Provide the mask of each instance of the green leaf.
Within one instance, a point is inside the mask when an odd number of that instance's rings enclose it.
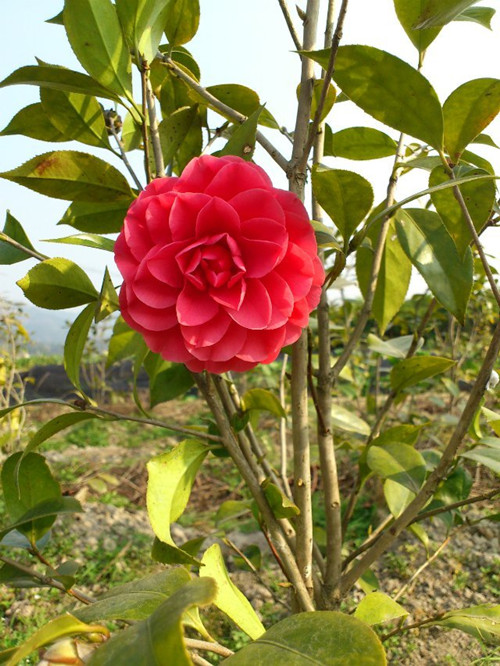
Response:
[[[138,349],[144,345],[143,340],[139,333],[130,328],[124,321],[122,317],[118,317],[114,325],[112,335],[110,339],[109,344],[106,364],[108,368],[114,363],[134,356]]]
[[[15,588],[27,588],[50,587],[50,583],[44,583],[37,578],[26,573],[25,571],[21,570],[12,564],[4,564],[0,569],[0,584]],[[3,663],[1,658],[3,653],[0,653],[0,663]]]
[[[496,116],[500,110],[500,80],[492,78],[482,78],[466,82],[451,93],[443,105],[444,125],[444,140],[446,149],[452,161],[457,162],[461,154],[468,144],[472,142]]]
[[[387,662],[383,647],[374,631],[363,622],[349,615],[334,611],[317,611],[300,613],[286,618],[272,626],[260,639],[245,646],[232,656],[222,662],[223,666],[254,666],[258,664],[297,666],[313,665],[322,666],[385,666]]]
[[[206,90],[220,101],[244,115],[249,117],[262,106],[258,94],[253,90],[245,86],[237,84],[219,84],[212,86],[208,86]],[[259,124],[275,129],[279,129],[279,125],[269,111],[264,108],[259,118]],[[208,103],[203,97],[195,96],[196,101],[206,104]],[[220,114],[232,121],[231,116],[225,116],[223,112],[213,107],[212,108]]]
[[[80,393],[84,394],[81,384],[81,379],[80,375],[82,355],[86,344],[91,324],[93,322],[96,309],[95,304],[92,302],[83,309],[71,326],[66,337],[64,347],[64,367],[67,375],[73,385]]]
[[[65,513],[69,513],[82,512],[83,510],[80,504],[75,498],[62,496],[60,499],[55,498],[42,501],[24,514],[15,522],[0,530],[0,540],[11,531],[16,530],[23,532],[31,528],[36,522]]]
[[[447,358],[435,356],[419,356],[403,360],[396,363],[393,367],[390,374],[391,387],[395,392],[399,392],[416,384],[424,380],[446,371],[454,365],[456,361]]]
[[[43,456],[35,453],[26,453],[18,452],[8,457],[3,465],[1,477],[6,508],[12,523],[18,523],[26,513],[45,501],[50,500],[60,501],[62,496],[59,484],[53,477]],[[18,530],[27,537],[31,544],[35,544],[50,528],[55,520],[55,515],[42,517],[20,526]]]
[[[315,116],[318,106],[321,100],[321,96],[324,83],[324,79],[316,79],[313,83],[313,87],[310,114],[310,119],[313,120]],[[323,108],[320,117],[320,123],[324,120],[331,110],[335,102],[336,96],[336,90],[332,84],[329,84]],[[297,99],[300,99],[301,83],[297,87]]]
[[[479,0],[426,0],[414,27],[419,30],[426,29],[433,27],[445,25],[456,18],[460,14],[471,5]]]
[[[136,580],[112,588],[93,604],[77,610],[74,615],[83,622],[94,622],[100,620],[114,620],[119,619],[123,620],[136,621],[144,620],[152,614],[160,605],[192,579],[186,568],[179,567],[164,570]]]
[[[55,151],[40,155],[9,171],[0,173],[0,177],[10,180],[47,196],[69,200],[95,202],[112,201],[122,199],[130,200],[132,192],[125,177],[114,167],[92,155],[75,151]]]
[[[311,223],[313,227],[318,247],[322,247],[326,248],[329,247],[339,251],[343,251],[337,240],[334,234],[334,230],[330,227],[327,226],[322,223],[312,219]]]
[[[145,358],[144,365],[149,377],[150,401],[151,408],[161,403],[168,401],[185,394],[194,384],[194,379],[192,373],[182,364],[168,362],[152,352]]]
[[[149,518],[154,532],[159,539],[168,544],[175,546],[170,533],[170,525],[181,516],[185,509],[197,471],[209,451],[208,447],[196,440],[185,440],[176,446],[173,450],[154,457],[147,464],[148,475],[147,504]]]
[[[246,410],[259,410],[266,411],[280,418],[286,418],[286,414],[277,396],[269,390],[257,388],[247,390],[242,397],[242,407]]]
[[[424,426],[404,425],[400,425],[398,426],[394,426],[386,430],[373,440],[372,445],[383,445],[387,443],[402,443],[414,446],[418,440],[421,431]]]
[[[275,517],[279,519],[285,518],[287,519],[291,519],[300,514],[300,510],[283,492],[276,484],[272,483],[269,479],[265,479],[261,484],[263,490],[269,504]]]
[[[119,309],[119,299],[111,278],[107,267],[106,266],[98,301],[98,304],[95,315],[95,322],[98,323]]]
[[[219,545],[215,543],[206,550],[202,559],[203,566],[199,574],[201,578],[210,577],[215,579],[217,591],[213,603],[253,639],[259,638],[266,631],[248,600],[232,582],[227,572]]]
[[[347,128],[332,134],[330,126],[326,124],[325,129],[325,156],[331,156],[340,157],[353,160],[365,160],[378,159],[396,154],[397,143],[385,133],[373,128],[367,127],[355,127]]]
[[[500,475],[500,449],[488,447],[479,446],[460,455],[463,457],[472,460],[481,464],[495,472],[498,475]]]
[[[426,472],[426,468],[425,461],[420,453],[408,444],[388,443],[381,446],[372,445],[367,452],[367,464],[371,470],[382,478],[390,480],[403,486],[409,490],[416,493],[420,488],[425,480]]]
[[[122,228],[125,216],[129,207],[132,202],[132,198],[125,200],[120,200],[107,203],[75,202],[70,205],[59,222],[59,225],[66,224],[71,226],[80,231],[88,233],[112,233],[119,232]]]
[[[143,140],[143,136],[141,127],[135,120],[131,113],[127,113],[124,118],[121,130],[121,139],[124,151],[128,152],[141,147]]]
[[[385,341],[370,333],[367,338],[368,347],[374,352],[378,353],[384,356],[399,358],[405,358],[408,351],[413,341],[413,335],[407,335],[389,339],[390,340]]]
[[[425,142],[438,150],[442,149],[443,135],[443,120],[440,102],[429,81],[415,69],[395,56],[376,48],[362,45],[346,45],[338,49],[333,78],[347,96],[368,114],[388,126]],[[329,60],[330,49],[311,52],[302,52],[325,68]]]
[[[110,0],[65,0],[64,11],[64,22],[68,39],[75,54],[86,71],[104,87],[119,95],[125,95],[128,99],[132,98],[131,60],[129,50],[124,40],[116,9]]]
[[[476,166],[491,175],[494,175],[494,169],[491,163],[487,160],[473,152],[467,149],[463,151],[460,162],[463,163]]]
[[[470,7],[457,16],[454,20],[459,21],[468,21],[477,23],[490,30],[492,30],[491,22],[495,14],[496,10],[488,7]]]
[[[168,0],[168,12],[165,23],[165,33],[170,45],[181,45],[190,41],[194,36],[198,29],[200,14],[199,0]]]
[[[119,101],[119,97],[113,92],[85,74],[73,71],[63,67],[44,63],[37,66],[28,66],[22,67],[15,71],[4,79],[0,84],[0,88],[7,86],[21,84],[35,85],[40,87],[92,95],[103,98]]]
[[[218,156],[229,155],[236,155],[248,161],[251,160],[255,149],[257,126],[260,115],[264,107],[260,106],[257,110],[250,115],[245,122],[240,125],[235,125],[231,136],[222,150],[218,152]]]
[[[132,50],[150,63],[154,60],[158,51],[158,47],[162,38],[165,22],[169,12],[169,3],[162,0],[116,0],[115,4],[118,16],[126,39]]]
[[[25,658],[37,649],[64,637],[81,634],[101,633],[108,638],[110,632],[104,627],[97,625],[89,625],[81,622],[68,613],[47,623],[33,634],[18,648],[12,653],[8,661],[6,662],[7,666],[16,666]]]
[[[457,248],[459,254],[462,258],[472,240],[472,236],[459,204],[455,197],[452,189],[447,189],[434,192],[431,196],[432,202]],[[480,180],[464,184],[459,188],[465,201],[476,230],[479,234],[489,218],[495,202],[495,183],[491,180]],[[431,187],[449,180],[449,176],[442,165],[436,167],[431,173],[429,179],[429,186]],[[466,166],[455,167],[454,171],[457,177],[484,174],[482,170]]]
[[[428,210],[412,208],[397,212],[396,217],[397,235],[406,254],[422,276],[438,301],[463,324],[473,281],[473,264],[470,249],[466,250],[463,258],[461,258],[451,237],[437,213]]]
[[[85,144],[110,149],[109,141],[102,107],[93,96],[79,94],[47,88],[41,88],[40,93],[41,105],[46,116],[52,124],[66,140],[75,140]]]
[[[62,414],[48,421],[30,438],[29,442],[25,448],[23,453],[23,457],[37,448],[44,442],[55,434],[67,428],[87,420],[99,418],[97,415],[89,412],[76,411]]]
[[[386,479],[383,486],[384,496],[388,507],[393,517],[398,518],[415,497],[416,494],[398,482],[390,479]]]
[[[447,612],[444,617],[436,621],[431,624],[453,629],[458,629],[473,636],[482,642],[489,644],[498,644],[500,641],[500,605],[491,605],[485,604]]]
[[[63,10],[56,15],[51,18],[46,20],[45,22],[49,24],[61,25],[62,26],[64,25],[63,16]]]
[[[381,333],[385,332],[389,323],[399,311],[406,297],[411,277],[412,266],[401,245],[395,232],[395,223],[391,219],[382,254],[381,262],[372,307],[372,312],[378,324]],[[356,272],[360,289],[365,298],[368,293],[374,256],[374,251],[380,231],[381,223],[378,222],[368,230],[367,237],[371,242],[371,247],[366,244],[358,248],[356,255]]]
[[[179,564],[191,566],[200,566],[201,564],[199,560],[198,560],[189,553],[181,548],[164,542],[155,537],[151,551],[151,556],[153,560],[164,564]]]
[[[61,258],[53,258],[39,263],[30,270],[27,275],[17,282],[29,300],[40,307],[48,309],[66,309],[97,300],[98,293],[84,271],[77,265],[69,260]]]
[[[417,23],[422,12],[428,3],[428,0],[394,0],[394,5],[398,19],[405,32],[422,57],[425,51],[437,36],[442,28],[440,27],[433,27],[426,29],[415,29],[415,24]]]
[[[371,430],[369,424],[355,414],[353,408],[347,409],[336,404],[332,406],[332,411],[331,418],[333,427],[344,431],[356,433],[369,436]]]
[[[354,613],[355,617],[371,626],[376,625],[395,619],[407,616],[408,612],[401,605],[394,601],[387,595],[379,591],[375,591],[365,596],[358,605]]]
[[[33,257],[28,253],[24,252],[22,249],[15,247],[2,239],[2,235],[9,237],[28,249],[35,251],[35,250],[24,230],[21,224],[7,210],[5,224],[2,233],[0,233],[0,265],[11,265]]]
[[[249,512],[250,510],[250,503],[246,500],[225,500],[219,507],[215,516],[215,524],[218,526],[225,522],[238,517]]]
[[[183,639],[182,622],[185,611],[194,606],[206,605],[212,601],[216,593],[214,581],[210,579],[197,579],[188,582],[165,601],[147,618],[118,633],[94,652],[89,662],[89,666],[115,666],[119,664],[129,664],[163,666],[191,666],[192,663],[186,650]]]
[[[15,115],[7,126],[0,133],[1,136],[15,135],[20,134],[34,139],[52,142],[59,142],[67,140],[65,136],[51,123],[42,106],[41,103],[34,103],[22,109]]]
[[[97,234],[87,233],[82,234],[78,234],[60,238],[44,239],[44,242],[57,243],[83,246],[102,250],[113,253],[115,241]]]
[[[188,135],[194,122],[196,121],[198,113],[197,106],[193,105],[178,109],[170,115],[164,118],[159,127],[163,156],[165,164],[169,164]]]
[[[334,224],[339,230],[346,245],[357,227],[369,212],[373,204],[373,191],[369,182],[357,173],[345,170],[333,169],[315,165],[312,172],[312,185],[314,194],[319,203],[332,220]]]

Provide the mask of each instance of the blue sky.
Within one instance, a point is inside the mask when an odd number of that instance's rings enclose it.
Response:
[[[198,34],[188,46],[201,66],[203,84],[240,83],[253,88],[282,125],[293,128],[295,91],[300,73],[299,63],[276,1],[201,0],[201,22]],[[4,9],[0,26],[0,80],[22,65],[34,64],[35,55],[48,62],[79,68],[61,27],[44,23],[45,19],[57,14],[63,5],[61,0],[18,0]],[[445,29],[429,49],[424,70],[443,102],[452,90],[465,81],[485,76],[500,77],[500,17],[496,16],[493,33],[469,23],[455,23]],[[69,203],[42,196],[0,179],[0,224],[7,209],[21,222],[34,242],[45,254],[66,256],[81,263],[98,287],[105,263],[112,267],[112,257],[104,253],[66,246],[39,243],[40,239],[72,234],[71,228],[55,226]],[[352,0],[342,43],[365,43],[385,49],[415,65],[416,53],[396,20],[391,0]],[[37,154],[51,150],[50,144],[21,137],[0,137],[0,171],[11,169]],[[0,89],[0,127],[4,128],[18,109],[38,100],[38,89],[30,85]],[[374,183],[378,199],[383,195],[392,161],[387,159],[368,163],[336,161],[335,166],[361,172]],[[0,294],[19,299],[22,293],[14,284],[30,267],[29,261],[12,267],[0,267]],[[354,124],[374,124],[366,115],[349,105],[338,105],[331,120],[336,130]],[[277,187],[287,188],[286,180],[265,153],[256,153],[256,161],[269,171]],[[425,187],[425,181],[417,178],[403,184],[400,196]],[[500,169],[499,152],[484,147],[480,152]],[[500,242],[497,235],[489,237],[487,249],[500,257]],[[268,135],[286,152],[288,141],[272,130]],[[500,124],[498,119],[487,130],[500,145]],[[120,168],[120,161],[101,150],[100,155]],[[83,145],[58,144],[58,148],[89,149]],[[481,4],[498,5],[495,0]]]

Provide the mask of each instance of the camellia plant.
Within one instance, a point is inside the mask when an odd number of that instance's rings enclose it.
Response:
[[[494,411],[494,369],[500,345],[499,289],[480,236],[499,221],[493,165],[470,149],[472,144],[497,145],[484,131],[500,110],[500,80],[486,77],[464,82],[442,103],[421,69],[427,49],[455,19],[489,26],[494,10],[467,0],[393,0],[397,18],[416,51],[417,69],[389,52],[367,45],[340,43],[349,0],[308,0],[295,16],[278,0],[297,55],[297,107],[295,128],[287,132],[261,102],[257,93],[236,82],[204,87],[197,62],[185,47],[196,34],[200,18],[199,0],[66,0],[60,14],[49,20],[64,30],[83,72],[41,62],[14,70],[0,86],[35,85],[41,100],[19,111],[1,134],[21,134],[48,142],[75,141],[118,155],[121,171],[93,153],[51,149],[0,176],[42,194],[71,202],[61,221],[79,233],[58,241],[112,252],[123,281],[116,285],[106,269],[99,289],[74,261],[42,255],[33,245],[20,222],[8,213],[0,241],[0,263],[37,262],[18,283],[26,298],[41,308],[83,308],[67,331],[63,364],[78,398],[49,400],[62,409],[3,461],[1,477],[8,522],[0,529],[0,583],[17,587],[49,586],[69,595],[74,603],[68,612],[36,630],[26,642],[0,653],[0,661],[12,666],[42,648],[43,663],[172,665],[195,664],[386,664],[386,640],[419,627],[458,628],[489,644],[500,640],[500,605],[443,608],[433,616],[410,618],[403,604],[388,594],[372,568],[407,530],[427,548],[427,564],[439,554],[430,552],[428,525],[441,519],[449,533],[467,523],[466,510],[475,505],[474,520],[499,520],[490,507],[498,494],[500,415]],[[97,600],[80,591],[72,562],[50,561],[44,552],[55,521],[83,511],[79,500],[63,494],[39,447],[53,435],[89,420],[104,422],[129,419],[178,435],[176,444],[148,461],[147,510],[155,538],[150,556],[159,563],[157,573],[118,586]],[[204,547],[202,538],[178,544],[171,526],[184,514],[195,478],[206,460],[228,459],[244,485],[245,498],[212,509],[227,516],[254,515],[282,577],[278,593],[290,613],[269,627],[231,580],[219,543]],[[87,396],[80,372],[91,326],[110,317],[114,323],[107,353],[108,368],[131,358],[134,383],[143,367],[149,376],[149,406],[134,386],[137,413],[121,414]],[[355,171],[336,168],[334,159],[369,160],[393,156],[385,199],[376,203],[370,182]],[[184,396],[189,390],[212,414],[195,425],[165,421],[151,413],[156,405]],[[405,407],[427,390],[449,394],[454,418],[437,425]],[[237,652],[206,630],[205,612],[213,604],[250,638]],[[351,528],[362,493],[369,487],[379,489],[377,520],[355,539]],[[359,106],[377,126],[335,129],[335,109],[338,104]],[[260,144],[287,176],[290,190],[277,189],[253,152]],[[480,340],[487,342],[472,376],[466,373],[469,333],[481,316]],[[339,304],[334,286],[354,269],[363,300]],[[409,310],[407,292],[414,268],[430,290],[422,309]],[[416,171],[429,177],[425,189],[398,199],[399,179]],[[425,340],[439,336],[452,328],[454,343],[443,357]],[[270,451],[262,413],[280,422],[279,439]],[[470,465],[483,468],[491,488],[474,492]],[[0,411],[3,419],[40,401],[17,403],[13,400]],[[272,138],[281,131],[290,140],[288,154],[281,154]],[[340,483],[339,466],[349,469],[350,483]],[[458,389],[460,378],[469,382],[465,400]],[[319,470],[320,488],[312,484],[313,470]],[[326,36],[318,51],[317,34]]]

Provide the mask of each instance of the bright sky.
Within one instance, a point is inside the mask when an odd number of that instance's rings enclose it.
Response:
[[[201,67],[203,84],[239,83],[255,89],[280,124],[293,130],[295,109],[295,91],[300,75],[300,66],[276,0],[253,0],[249,3],[232,0],[200,0],[202,14],[199,32],[188,46]],[[494,18],[492,32],[470,22],[455,22],[445,28],[429,49],[423,72],[434,86],[442,102],[461,83],[475,78],[500,76],[500,15]],[[35,63],[35,55],[45,61],[76,69],[80,68],[69,46],[62,27],[43,23],[61,10],[62,0],[17,0],[3,11],[0,26],[0,80],[21,66]],[[22,223],[35,246],[47,255],[68,257],[80,263],[98,288],[106,262],[112,269],[112,257],[106,253],[68,246],[40,243],[40,239],[77,233],[69,227],[55,227],[69,203],[34,193],[0,178],[0,222],[2,226],[7,208]],[[364,43],[384,49],[415,65],[417,58],[416,52],[396,20],[392,0],[351,0],[342,43]],[[19,136],[0,138],[0,171],[9,170],[38,154],[52,150],[51,144]],[[0,89],[0,127],[4,128],[19,109],[38,100],[38,88],[31,86],[16,86]],[[360,172],[375,184],[377,200],[383,196],[392,163],[391,158],[364,163],[329,159],[329,165]],[[14,283],[32,266],[30,261],[10,267],[0,266],[0,295],[20,300],[22,293]],[[329,121],[336,130],[353,125],[377,125],[367,116],[346,103],[336,107]],[[269,171],[277,187],[287,188],[286,180],[267,155],[258,151],[256,161]],[[402,183],[399,197],[425,188],[424,176]],[[500,154],[498,150],[481,146],[473,149],[495,164],[500,173]],[[489,234],[486,250],[500,258],[500,241],[497,234]],[[269,131],[268,135],[288,156],[289,144],[278,132]],[[500,122],[498,118],[486,130],[500,146]],[[121,168],[120,161],[108,152],[96,150],[97,154]],[[57,148],[67,148],[88,151],[90,147],[79,144],[58,144]],[[498,0],[485,0],[480,4],[498,7]],[[290,7],[294,11],[295,1],[290,1]]]

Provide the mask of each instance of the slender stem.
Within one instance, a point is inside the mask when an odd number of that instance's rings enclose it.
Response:
[[[297,600],[302,610],[313,611],[314,607],[297,565],[293,554],[283,534],[282,530],[269,505],[264,493],[240,448],[238,442],[235,438],[219,400],[214,386],[212,377],[205,373],[194,376],[197,384],[216,420],[223,442],[241,474],[258,506],[268,530],[280,564],[283,568],[288,579],[294,587]]]
[[[302,47],[300,39],[295,29],[288,6],[286,0],[278,0],[281,9],[286,23],[290,33],[293,42],[297,50],[300,51]]]
[[[156,104],[149,76],[149,69],[146,62],[144,62],[143,67],[146,71],[146,98],[149,122],[150,135],[155,165],[156,178],[165,176],[163,156],[160,138],[156,113]]]
[[[114,125],[113,119],[112,118],[108,128],[115,139],[120,153],[120,157],[131,176],[137,188],[138,188],[141,192],[143,188],[141,183],[131,165],[126,154],[123,143],[118,134]]]
[[[198,654],[191,654],[191,659],[193,663],[197,666],[212,666],[212,664]]]
[[[57,589],[75,598],[83,603],[88,605],[95,602],[95,600],[81,591],[74,588],[66,589],[62,583],[49,576],[40,573],[28,566],[18,562],[6,556],[0,555],[0,560],[6,564],[12,566],[26,574],[40,581],[44,585]]]
[[[141,76],[142,110],[142,130],[144,149],[144,164],[147,183],[149,183],[152,179],[151,174],[149,148],[149,138],[147,117],[147,92],[148,70],[147,63],[143,63],[141,70]]]
[[[497,488],[487,493],[481,494],[454,503],[439,507],[435,509],[419,513],[409,524],[410,525],[416,522],[420,522],[424,520],[440,514],[446,512],[472,504],[490,500],[494,498],[498,495],[500,495],[500,489]]]
[[[220,101],[188,74],[183,70],[177,66],[175,62],[168,56],[163,54],[159,54],[158,58],[173,74],[182,80],[209,103],[212,108],[221,113],[222,116],[228,117],[232,120],[241,124],[247,120],[247,116],[244,115]],[[285,172],[288,170],[288,161],[265,136],[258,130],[256,134],[256,138],[259,143]]]
[[[279,427],[280,441],[280,474],[284,489],[288,497],[292,499],[292,494],[288,478],[287,462],[288,456],[286,420],[281,418]],[[284,410],[286,409],[286,396],[285,385],[286,371],[288,360],[288,354],[284,354],[280,375],[279,392],[280,402]]]
[[[398,627],[390,632],[381,636],[381,640],[384,641],[393,636],[407,631],[412,629],[421,627],[426,625],[441,620],[446,614],[446,610],[435,615],[420,621],[407,625]]]
[[[492,339],[464,410],[438,464],[414,499],[390,527],[355,565],[343,576],[342,585],[343,594],[347,593],[355,583],[379,556],[388,549],[401,533],[418,515],[421,510],[432,496],[441,480],[445,477],[472,422],[484,393],[500,348],[500,320],[496,326]]]
[[[0,231],[0,242],[4,242],[32,257],[40,261],[43,261],[49,259],[49,257],[38,252],[30,248],[24,246],[20,243],[7,235],[3,232]]]
[[[336,27],[332,40],[329,61],[327,67],[324,71],[323,83],[319,101],[309,131],[309,135],[303,151],[300,164],[303,168],[307,163],[309,154],[314,142],[319,127],[331,80],[334,70],[335,61],[343,32],[343,28],[347,12],[348,4],[348,0],[342,0]]]
[[[210,642],[197,639],[189,638],[185,637],[184,640],[185,644],[189,649],[193,649],[207,651],[226,657],[228,657],[234,654],[234,652],[228,648],[216,642]]]

